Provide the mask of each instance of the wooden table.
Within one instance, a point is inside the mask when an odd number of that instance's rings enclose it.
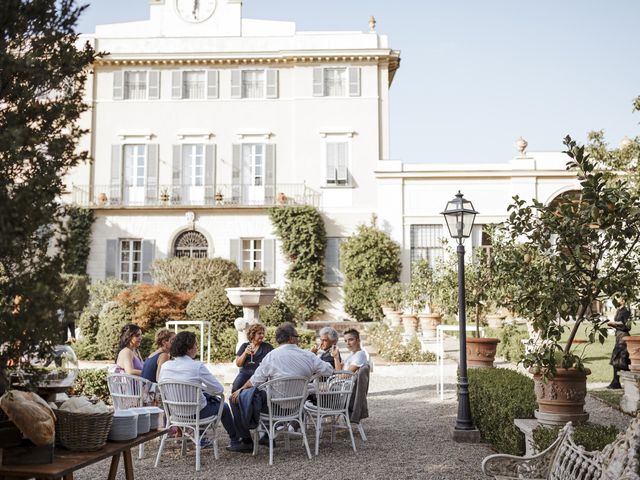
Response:
[[[125,476],[127,480],[134,480],[131,450],[134,447],[167,433],[164,428],[141,435],[130,441],[118,442],[108,442],[100,450],[91,452],[75,452],[66,450],[62,448],[56,449],[53,463],[37,465],[0,465],[0,480],[8,480],[12,478],[58,479],[73,480],[73,472],[108,458],[112,458],[108,476],[108,480],[115,480],[120,458],[121,456],[124,462]]]

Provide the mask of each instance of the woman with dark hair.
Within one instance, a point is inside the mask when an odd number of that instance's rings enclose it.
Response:
[[[204,391],[200,399],[200,418],[205,418],[217,415],[220,403],[218,398],[212,395],[224,394],[224,386],[213,376],[202,362],[194,360],[198,350],[196,335],[192,332],[183,331],[177,334],[170,348],[170,352],[173,359],[164,363],[160,369],[158,382],[166,381],[187,382],[202,384]],[[243,446],[237,436],[232,415],[228,405],[224,404],[221,421],[231,440],[228,449],[232,451],[250,451],[250,447]],[[201,448],[208,448],[212,446],[208,438],[204,437],[201,440]]]
[[[116,363],[121,368],[128,374],[133,375],[141,375],[143,367],[143,363],[138,350],[141,344],[142,332],[141,328],[133,323],[129,323],[122,327],[121,331]]]
[[[259,323],[251,324],[247,333],[248,342],[242,344],[237,352],[236,365],[240,370],[232,385],[232,393],[242,387],[253,374],[264,358],[275,347],[264,341],[266,330],[264,325]]]
[[[162,328],[156,332],[155,339],[157,350],[145,360],[141,376],[146,379],[154,383],[157,383],[157,378],[159,374],[162,364],[170,359],[170,349],[176,334],[168,329]]]
[[[613,389],[622,389],[619,377],[619,371],[624,371],[629,370],[630,360],[629,355],[624,337],[630,335],[631,324],[630,323],[630,310],[626,307],[624,298],[616,301],[618,307],[613,321],[608,322],[608,326],[615,329],[615,342],[610,361],[613,368],[613,380],[606,388]]]

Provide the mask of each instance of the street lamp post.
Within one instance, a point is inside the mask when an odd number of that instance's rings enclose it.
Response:
[[[479,442],[479,431],[474,427],[471,415],[467,372],[465,292],[464,261],[465,250],[463,241],[470,236],[475,218],[478,212],[474,210],[472,203],[464,198],[460,190],[455,198],[448,202],[446,207],[442,214],[445,218],[448,229],[451,237],[457,240],[458,272],[459,327],[460,355],[458,383],[457,387],[458,395],[458,411],[453,436],[454,440],[460,442]]]

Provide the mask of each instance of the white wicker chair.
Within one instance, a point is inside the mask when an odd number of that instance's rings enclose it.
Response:
[[[115,411],[144,406],[150,400],[150,396],[157,385],[142,377],[123,373],[110,373],[107,377],[108,387]],[[140,444],[139,448],[138,459],[144,458],[144,444]]]
[[[349,415],[349,403],[354,388],[355,374],[348,371],[339,371],[328,377],[316,377],[313,382],[317,404],[307,401],[304,406],[305,420],[311,420],[315,428],[315,455],[319,454],[319,446],[324,418],[331,419],[331,442],[335,440],[335,428],[345,428],[349,430],[353,452],[357,451]],[[344,419],[345,426],[336,422]]]
[[[216,415],[205,418],[200,418],[200,400],[203,388],[199,383],[167,381],[161,381],[158,385],[161,395],[166,418],[166,429],[173,426],[181,428],[182,455],[186,455],[186,441],[190,440],[195,444],[196,452],[196,471],[200,470],[201,465],[200,458],[200,441],[210,429],[210,437],[213,442],[215,460],[218,460],[217,426],[220,422],[224,405],[224,394],[214,396],[219,399],[220,405]],[[158,466],[168,433],[165,433],[162,437],[154,467]]]
[[[294,377],[284,377],[268,381],[258,388],[266,392],[267,398],[268,414],[261,413],[257,429],[253,431],[253,441],[254,445],[253,456],[257,454],[259,443],[259,434],[263,432],[269,435],[269,465],[273,465],[273,444],[276,436],[281,434],[285,436],[285,445],[288,449],[290,436],[301,436],[309,459],[311,459],[311,454],[306,433],[303,408],[307,395],[309,378],[300,376]],[[297,423],[300,428],[300,432],[291,431],[287,428],[293,423]],[[277,427],[284,427],[278,431]]]

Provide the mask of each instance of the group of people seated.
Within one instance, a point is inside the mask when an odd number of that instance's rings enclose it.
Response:
[[[336,371],[344,370],[356,372],[368,363],[368,355],[361,349],[359,332],[353,328],[343,332],[349,355],[343,360],[337,347],[338,332],[329,326],[319,331],[320,342],[309,350],[298,348],[299,334],[292,323],[284,323],[277,328],[275,334],[277,348],[264,341],[266,330],[264,325],[257,323],[251,325],[247,333],[248,341],[239,347],[235,363],[241,369],[232,385],[230,403],[223,406],[221,421],[230,438],[229,452],[249,452],[253,450],[253,443],[245,422],[241,421],[239,399],[244,392],[272,380],[284,377],[299,376],[310,378],[315,375],[329,376]],[[142,336],[141,328],[134,324],[123,326],[116,364],[125,372],[132,375],[140,375],[152,382],[167,381],[193,382],[202,384],[204,391],[200,400],[200,418],[210,417],[217,414],[221,404],[216,396],[224,392],[224,385],[213,376],[204,363],[195,360],[198,350],[196,335],[192,332],[184,331],[177,334],[165,329],[159,330],[156,335],[157,350],[143,362],[138,351]],[[208,439],[203,439],[202,447],[209,447]],[[268,412],[265,404],[261,411]],[[255,390],[245,394],[254,394]],[[268,438],[260,441],[268,442]]]

